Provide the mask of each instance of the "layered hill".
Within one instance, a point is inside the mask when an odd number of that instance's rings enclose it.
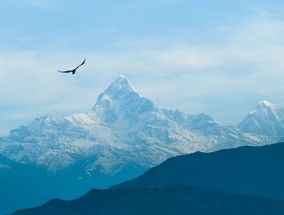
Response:
[[[191,214],[195,215],[210,214],[222,215],[229,214],[245,215],[256,214],[284,214],[284,187],[283,183],[284,177],[284,143],[280,143],[267,146],[257,147],[242,147],[235,149],[222,150],[217,152],[207,153],[197,153],[171,158],[156,167],[152,168],[143,175],[133,180],[115,186],[111,189],[105,190],[92,190],[82,197],[76,200],[71,201],[53,200],[42,206],[33,209],[29,209],[16,212],[15,215],[23,215],[27,214],[31,215],[68,214],[72,215],[79,214]]]
[[[100,215],[109,215],[113,214],[120,215],[154,215],[158,214],[165,215],[181,214],[200,215],[249,215],[253,214],[262,215],[282,215],[284,212],[284,201],[269,199],[259,197],[245,196],[227,194],[212,190],[187,186],[167,186],[165,187],[130,189],[106,190],[92,190],[83,197],[79,199],[71,201],[53,200],[40,207],[15,212],[13,215],[60,215],[64,214],[73,215],[91,215],[95,214]]]
[[[199,152],[187,155],[171,158],[159,165],[151,169],[141,176],[135,179],[118,185],[113,187],[114,188],[152,187],[176,184],[196,186],[210,188],[230,193],[246,195],[254,195],[272,198],[284,199],[284,167],[284,143],[279,143],[270,145],[258,147],[242,147],[234,149],[221,150],[213,153],[203,153]]]

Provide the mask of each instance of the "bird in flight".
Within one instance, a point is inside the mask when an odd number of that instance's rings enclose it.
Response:
[[[76,70],[81,66],[84,64],[86,59],[81,63],[81,64],[74,69],[70,70],[63,71],[59,71],[57,72],[64,73],[70,73],[75,74]]]

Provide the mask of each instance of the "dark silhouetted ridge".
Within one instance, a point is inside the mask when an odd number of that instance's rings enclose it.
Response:
[[[251,197],[234,195],[221,193],[213,190],[186,186],[167,186],[165,187],[147,188],[125,189],[92,190],[83,197],[79,199],[71,201],[53,200],[42,206],[37,208],[18,211],[13,215],[61,215],[65,214],[72,215],[95,215],[93,214],[108,215],[112,214],[119,215],[149,215],[153,214],[170,215],[178,214],[203,215],[249,215],[253,214],[262,215],[283,215],[284,211],[284,205],[282,201],[275,200],[256,197]]]
[[[223,150],[211,153],[201,153],[199,152],[191,154],[168,159],[160,165],[151,169],[141,176],[133,180],[114,186],[112,188],[126,188],[147,187],[164,186],[172,184],[189,185],[210,188],[230,193],[250,195],[255,195],[280,199],[284,199],[284,143],[279,143],[260,147],[242,147],[234,149]]]
[[[77,215],[82,214],[86,215],[97,214],[105,215],[110,214],[122,215],[167,214],[214,215],[284,215],[284,201],[279,200],[284,198],[284,143],[277,144],[260,147],[243,147],[235,149],[223,150],[212,153],[196,153],[169,159],[160,165],[147,171],[145,174],[135,179],[118,185],[106,190],[92,190],[82,197],[72,201],[53,200],[42,206],[36,208],[23,210],[15,212],[14,215],[55,215],[60,214]]]

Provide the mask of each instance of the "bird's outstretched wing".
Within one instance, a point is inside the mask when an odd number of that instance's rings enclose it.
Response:
[[[86,59],[81,63],[81,64],[74,69],[70,70],[63,71],[59,71],[57,72],[64,73],[70,73],[75,74],[76,70],[85,63]]]
[[[84,59],[84,60],[80,65],[75,68],[75,70],[76,70],[85,63],[86,59]]]
[[[56,72],[65,73],[71,73],[72,71],[73,70],[68,70],[66,71],[58,71]]]

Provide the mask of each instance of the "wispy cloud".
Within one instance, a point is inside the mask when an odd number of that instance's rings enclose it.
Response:
[[[277,103],[284,100],[283,90],[284,68],[284,40],[282,36],[284,31],[284,21],[273,18],[268,19],[244,21],[242,25],[231,27],[226,26],[219,29],[219,35],[222,35],[223,40],[213,41],[196,44],[187,39],[174,41],[162,38],[147,40],[125,40],[121,47],[116,50],[106,51],[93,51],[82,53],[72,54],[65,52],[44,51],[12,52],[0,52],[0,82],[1,124],[7,126],[1,128],[0,133],[5,134],[10,129],[41,115],[63,115],[90,110],[100,92],[121,73],[127,76],[133,84],[142,95],[151,99],[160,107],[181,109],[189,113],[205,112],[224,122],[238,122],[258,100],[267,99]],[[82,61],[87,56],[87,62],[75,76],[56,73],[60,69],[68,69],[74,67]],[[182,38],[186,38],[186,29],[184,33]],[[245,102],[247,105],[238,105]],[[221,105],[224,110],[220,111]],[[54,1],[43,1],[49,3]]]
[[[223,28],[225,36],[223,42],[194,45],[189,42],[181,43],[180,42],[173,47],[173,42],[167,41],[171,45],[164,44],[163,49],[149,49],[136,53],[132,53],[131,57],[130,64],[122,60],[124,66],[129,68],[127,73],[137,82],[141,90],[146,96],[151,98],[161,106],[175,108],[175,107],[194,112],[206,112],[215,116],[222,121],[226,122],[226,118],[236,123],[245,115],[249,108],[253,107],[259,100],[265,99],[272,100],[272,102],[282,102],[284,97],[280,92],[284,91],[284,86],[282,80],[284,80],[284,62],[282,58],[284,55],[284,43],[283,38],[284,22],[280,20],[270,18],[265,20],[251,20],[239,26]],[[231,110],[220,112],[220,107],[226,109],[235,108],[241,104],[246,104],[247,108],[233,114]],[[148,66],[140,66],[144,64]]]

